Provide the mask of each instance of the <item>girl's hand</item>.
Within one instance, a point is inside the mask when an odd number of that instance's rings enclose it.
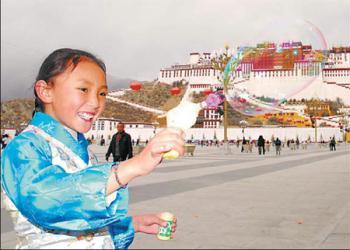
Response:
[[[149,174],[160,163],[162,159],[162,155],[167,152],[173,149],[177,151],[180,155],[184,155],[184,133],[182,130],[173,128],[167,128],[162,131],[155,136],[146,146],[140,153],[132,158],[122,162],[119,164],[117,170],[113,170],[110,175],[108,179],[106,192],[109,194],[113,192],[119,188],[121,183],[125,185],[135,178],[141,176]],[[116,181],[115,172],[113,171],[117,171],[119,183]]]
[[[184,137],[184,133],[182,130],[173,128],[166,128],[155,136],[146,146],[137,157],[138,161],[136,173],[140,176],[149,174],[162,160],[162,155],[172,149],[177,151],[180,155],[184,155],[184,144],[185,146]]]
[[[156,234],[159,232],[159,228],[160,226],[165,227],[168,223],[160,218],[160,214],[147,214],[145,215],[133,216],[132,219],[135,232],[140,232],[148,234]],[[173,234],[175,233],[177,225],[177,220],[174,216],[172,227],[172,231],[171,238],[173,238]]]

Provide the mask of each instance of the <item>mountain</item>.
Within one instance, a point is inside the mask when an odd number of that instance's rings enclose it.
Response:
[[[1,102],[1,128],[16,128],[17,130],[21,130],[22,125],[20,124],[27,124],[30,119],[31,119],[33,110],[34,108],[34,99],[24,98],[26,99],[17,99]]]
[[[114,90],[128,88],[130,83],[133,81],[134,81],[134,79],[126,78],[119,78],[113,75],[109,74],[107,74],[107,82],[109,90],[112,91]]]
[[[33,87],[35,76],[34,72],[32,75],[25,77],[21,75],[1,76],[1,101],[5,101],[17,99],[25,99],[34,97],[33,91]],[[135,79],[127,78],[120,78],[110,74],[107,74],[107,83],[110,91],[124,88],[128,88],[129,84]]]
[[[142,84],[142,88],[139,91],[125,90],[124,95],[117,97],[129,102],[145,106],[162,110],[168,110],[176,106],[181,100],[183,94],[184,94],[186,86],[178,85],[181,90],[181,94],[177,95],[171,95],[169,90],[173,87],[167,84],[155,82],[146,82]],[[21,130],[21,125],[28,123],[31,119],[34,106],[34,98],[28,98],[26,99],[17,99],[1,102],[1,127],[12,127]],[[118,102],[107,99],[106,107],[101,116],[102,117],[114,118],[123,120],[125,122],[142,122],[151,123],[156,121],[157,114],[145,111],[128,104]],[[229,125],[234,125],[246,117],[234,111],[229,106],[228,113],[228,120]],[[130,84],[130,79],[121,80],[117,78],[109,77],[110,85],[109,90],[121,89],[122,84]],[[200,93],[201,94],[193,94],[193,102],[201,102],[206,98],[204,94]]]
[[[19,131],[23,129],[25,125],[31,120],[34,106],[34,99],[16,99],[12,100],[1,102],[1,128],[14,128]],[[150,123],[156,120],[156,115],[153,113],[144,111],[127,104],[114,102],[107,99],[106,107],[104,111],[101,115],[101,117],[117,118],[122,120],[126,122],[145,122]]]

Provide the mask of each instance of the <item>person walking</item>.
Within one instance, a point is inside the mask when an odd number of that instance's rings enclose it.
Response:
[[[117,133],[113,135],[112,139],[109,146],[108,150],[106,154],[106,160],[107,162],[111,153],[113,156],[113,160],[114,162],[123,161],[127,159],[129,159],[133,157],[133,151],[132,147],[131,136],[127,133],[124,130],[125,125],[121,122],[120,121],[117,125]]]
[[[262,152],[265,156],[265,140],[261,134],[258,139],[258,143],[257,141],[259,155],[261,155]]]
[[[334,135],[332,139],[331,140],[331,144],[330,142],[331,147],[331,151],[336,151],[336,141]]]
[[[302,144],[302,149],[305,150],[307,149],[307,142],[305,139],[303,142],[302,140],[301,146]]]
[[[298,137],[296,139],[296,149],[299,150],[300,141]]]
[[[270,150],[270,143],[268,139],[266,142],[266,151],[269,152]]]
[[[245,152],[246,151],[247,153],[246,144],[247,146],[247,142],[244,136],[242,142],[241,152]]]
[[[247,139],[247,145],[249,154],[250,153],[252,153],[254,143],[250,138],[248,141]]]
[[[274,143],[275,143],[276,153],[276,155],[280,155],[281,149],[281,142],[279,138],[277,137]]]

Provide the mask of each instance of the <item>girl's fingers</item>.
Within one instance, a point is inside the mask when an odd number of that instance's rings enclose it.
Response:
[[[173,148],[173,145],[169,143],[170,144],[156,145],[154,146],[151,153],[154,155],[159,155],[169,151]]]
[[[184,146],[184,142],[180,141],[165,141],[167,142],[162,142],[156,143],[153,145],[152,152],[153,155],[159,155],[167,152],[171,150],[174,150],[178,152],[180,154],[178,155],[183,155],[185,151]]]
[[[143,226],[145,225],[140,226],[140,232],[142,232],[148,234],[157,234],[159,231],[159,226],[158,224],[154,224],[149,226]]]
[[[176,134],[172,133],[168,133],[164,134],[160,136],[154,137],[153,140],[154,143],[161,142],[172,141],[182,144],[180,143],[184,143],[184,138],[183,138],[180,136]]]
[[[183,138],[185,135],[184,131],[183,130],[179,128],[169,127],[170,128],[166,128],[159,133],[160,135],[166,133],[173,133],[178,135]]]

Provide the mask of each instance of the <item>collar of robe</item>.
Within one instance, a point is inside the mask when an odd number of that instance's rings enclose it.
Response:
[[[88,143],[83,134],[77,132],[77,138],[74,138],[72,134],[59,122],[48,114],[40,112],[36,112],[33,118],[30,123],[30,124],[39,128],[48,134],[61,142],[71,149],[74,153],[81,157],[84,161],[84,162],[88,164],[89,157],[86,149],[88,145]]]

